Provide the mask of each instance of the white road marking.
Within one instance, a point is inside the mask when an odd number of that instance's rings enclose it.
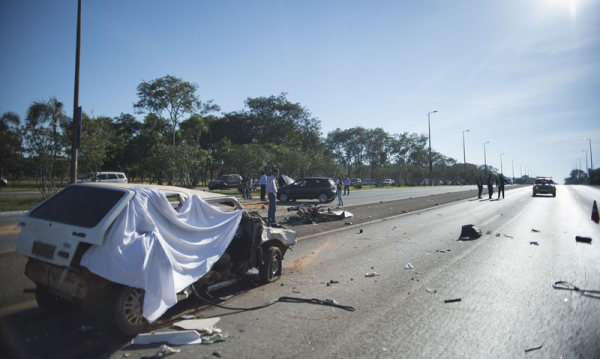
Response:
[[[479,225],[482,227],[485,226],[488,224],[501,217],[501,215],[495,215]]]

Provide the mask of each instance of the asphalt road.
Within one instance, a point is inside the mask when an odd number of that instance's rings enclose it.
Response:
[[[226,342],[209,345],[180,346],[177,358],[212,357],[216,350],[225,358],[304,358],[308,357],[357,358],[369,357],[410,358],[432,357],[459,358],[596,358],[600,352],[600,297],[591,293],[552,289],[552,282],[564,280],[584,289],[600,290],[600,227],[590,220],[592,200],[600,200],[600,189],[584,186],[558,186],[558,197],[531,197],[530,187],[508,190],[504,200],[477,200],[473,194],[447,194],[396,201],[384,200],[367,205],[347,205],[343,207],[357,214],[350,225],[334,222],[294,227],[302,238],[285,259],[285,274],[279,282],[255,288],[252,281],[223,304],[233,307],[253,307],[287,296],[303,298],[334,299],[357,310],[350,312],[327,306],[304,303],[279,303],[256,311],[231,311],[209,307],[196,314],[200,316],[220,316],[218,327],[230,335]],[[3,327],[43,358],[44,348],[59,345],[65,357],[84,357],[137,358],[155,355],[158,346],[130,346],[123,337],[105,341],[105,334],[91,316],[80,315],[79,321],[45,315],[34,308],[5,318]],[[457,241],[463,224],[474,224],[487,233],[475,240]],[[577,243],[574,238],[579,235],[593,238],[592,244]],[[47,334],[56,328],[65,333],[58,336]],[[380,276],[364,277],[370,272],[377,272]],[[83,325],[93,330],[77,330]],[[461,300],[445,304],[449,299]],[[414,269],[405,269],[409,262]]]

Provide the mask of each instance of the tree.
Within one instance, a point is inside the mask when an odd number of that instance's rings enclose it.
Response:
[[[19,160],[21,157],[20,153],[22,149],[21,139],[18,132],[18,128],[20,121],[19,116],[13,112],[5,112],[0,118],[0,177],[9,173],[15,174]]]
[[[205,120],[199,115],[192,115],[191,117],[181,123],[180,127],[184,134],[184,138],[191,138],[196,147],[200,147],[200,140],[202,133],[208,132],[209,128]]]
[[[111,119],[107,117],[91,118],[84,114],[83,119],[81,144],[79,162],[83,173],[93,173],[99,171],[102,167],[115,146],[115,132],[113,128]],[[118,170],[121,168],[109,168],[112,170]]]
[[[194,113],[196,110],[200,115],[220,110],[217,105],[212,104],[212,100],[203,104],[195,94],[198,88],[197,84],[188,82],[174,76],[166,75],[166,76],[147,82],[143,81],[137,88],[137,94],[140,99],[134,106],[138,114],[149,112],[161,117],[165,111],[168,115],[172,125],[173,141],[173,146],[175,146],[175,140],[177,125],[181,116],[187,113]]]
[[[60,129],[65,126],[68,119],[63,110],[63,104],[59,102],[56,98],[52,98],[47,102],[35,102],[29,107],[25,125],[22,130],[25,151],[33,162],[34,167],[33,171],[35,175],[37,187],[45,198],[55,193],[59,188],[58,184],[66,174],[68,167],[68,162],[65,156],[65,143],[69,142],[62,133]]]

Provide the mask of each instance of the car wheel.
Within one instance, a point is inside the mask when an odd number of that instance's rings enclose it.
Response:
[[[263,263],[259,267],[259,277],[261,282],[266,284],[277,280],[281,276],[282,268],[282,258],[281,251],[276,246],[272,246],[264,250],[263,257]]]
[[[281,193],[279,197],[279,200],[282,202],[288,202],[289,198],[288,194],[286,193]]]
[[[68,300],[55,295],[50,293],[46,287],[41,285],[36,287],[35,294],[36,301],[38,305],[44,312],[51,313],[64,312],[69,310],[73,310],[78,308],[77,304]]]
[[[536,197],[536,193],[534,191],[533,196],[534,197]]]
[[[328,197],[326,193],[325,194],[324,192],[319,194],[318,199],[320,203],[326,203],[328,201]]]
[[[128,335],[136,335],[148,330],[150,326],[148,322],[143,316],[144,291],[142,289],[123,286],[119,288],[115,301],[114,312],[116,325],[121,332]]]

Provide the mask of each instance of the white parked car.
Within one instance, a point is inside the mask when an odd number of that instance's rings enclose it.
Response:
[[[382,183],[382,186],[393,186],[395,185],[395,181],[392,179],[384,179]]]
[[[250,268],[258,268],[260,280],[265,283],[278,279],[282,271],[282,261],[287,249],[296,243],[296,232],[276,224],[269,224],[256,212],[247,212],[235,198],[218,194],[168,186],[137,185],[116,183],[82,183],[69,186],[35,207],[21,218],[18,225],[21,229],[16,252],[29,258],[24,272],[36,285],[36,300],[42,309],[48,311],[62,310],[90,299],[104,298],[112,303],[114,319],[122,333],[133,335],[146,331],[170,307],[193,293],[212,291],[237,282]]]

